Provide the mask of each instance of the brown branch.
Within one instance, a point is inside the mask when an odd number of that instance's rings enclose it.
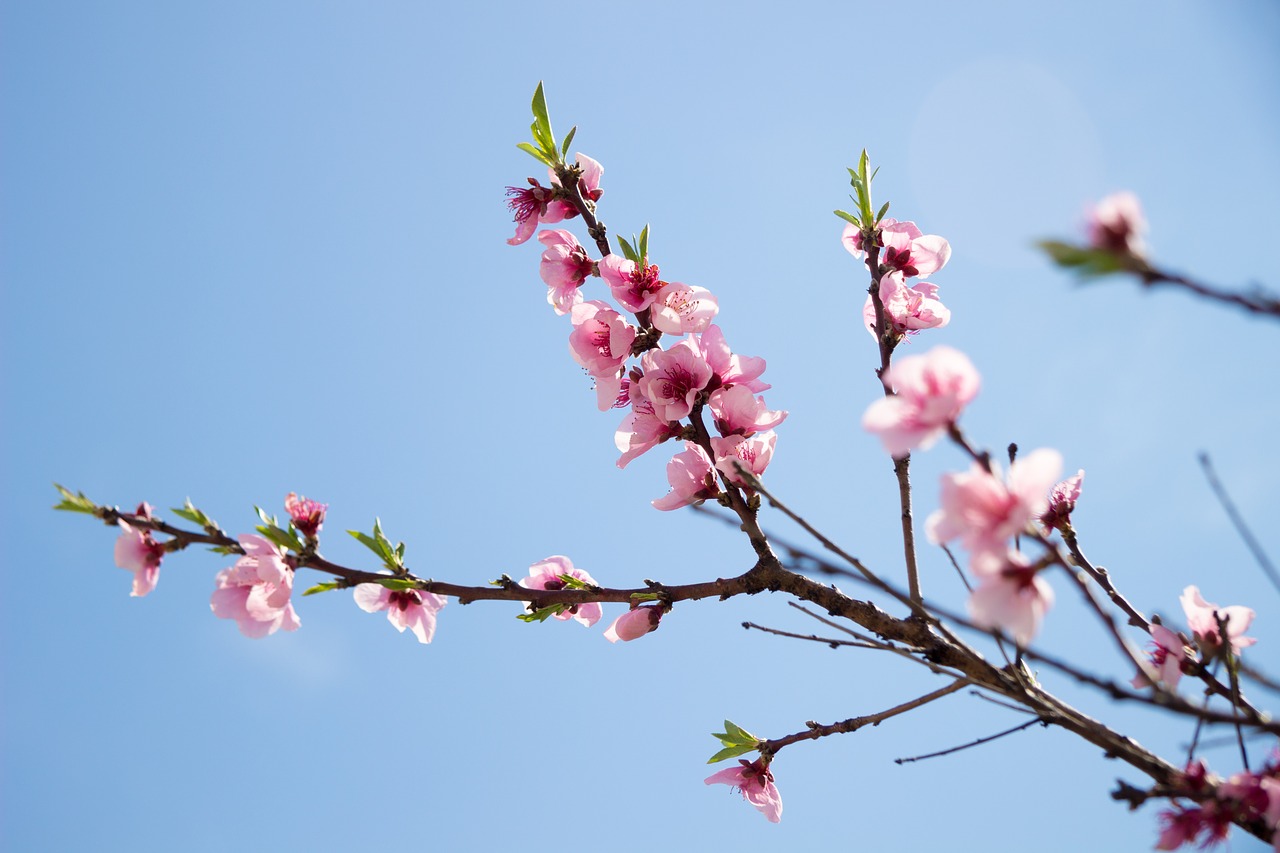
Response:
[[[958,746],[935,752],[917,756],[895,759],[893,763],[900,765],[944,756],[978,746],[1021,731],[1038,724],[1048,727],[1048,721],[1036,718],[1024,722],[1018,725],[998,733],[980,738]]]
[[[1198,459],[1210,486],[1239,534],[1268,578],[1276,588],[1280,591],[1280,574],[1270,560],[1267,555],[1250,530],[1217,476],[1207,451],[1199,454]]]

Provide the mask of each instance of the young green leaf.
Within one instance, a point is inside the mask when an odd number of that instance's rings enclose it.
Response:
[[[532,102],[532,110],[535,120],[531,128],[535,140],[546,153],[553,154],[557,150],[548,114],[542,82],[540,81],[535,91]]]
[[[308,596],[337,589],[343,588],[342,581],[333,581],[331,582],[321,582],[305,590],[301,595]]]
[[[888,210],[890,206],[890,202],[885,202],[876,214],[875,223],[877,226],[883,219],[885,214]]]
[[[643,265],[647,264],[648,252],[648,246],[649,226],[647,223],[640,234],[638,241],[638,253],[641,259],[639,263]]]
[[[81,491],[73,495],[70,491],[55,482],[55,487],[62,496],[62,500],[52,507],[57,510],[95,514],[97,510],[96,504],[85,496]]]
[[[833,211],[835,215],[847,222],[857,227],[861,228],[861,222],[856,215],[838,209]]]
[[[756,747],[753,745],[737,745],[724,748],[713,755],[707,762],[709,764],[715,763],[753,751]]]
[[[567,157],[568,151],[577,130],[576,126],[574,125],[563,140],[561,148],[561,154],[562,158]]]
[[[638,264],[641,263],[640,256],[632,246],[620,235],[615,235],[624,257]]]
[[[517,618],[526,622],[544,622],[549,618],[563,612],[568,609],[569,605],[559,604],[555,604],[518,615]]]
[[[377,581],[382,586],[392,591],[403,591],[416,588],[416,582],[412,580],[401,578],[388,578]]]
[[[272,525],[258,525],[255,529],[274,544],[287,550],[301,551],[303,547],[301,543],[293,533]]]
[[[550,166],[554,166],[554,161],[539,149],[527,142],[522,142],[517,144],[518,148],[528,153],[545,165]]]
[[[1058,241],[1042,241],[1037,244],[1057,265],[1073,270],[1083,277],[1095,277],[1126,271],[1127,267],[1122,256],[1106,249],[1078,246]]]

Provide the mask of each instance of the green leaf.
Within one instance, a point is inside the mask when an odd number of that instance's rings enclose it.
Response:
[[[640,233],[638,241],[638,253],[641,259],[640,263],[647,264],[648,252],[648,246],[649,226],[647,223]]]
[[[734,738],[734,742],[739,743],[749,742],[754,743],[758,740],[755,736],[738,726],[728,719],[724,721],[727,734]]]
[[[194,523],[203,528],[210,529],[220,529],[216,522],[207,516],[205,513],[194,506],[189,498],[186,497],[183,508],[171,508],[171,511],[178,516]]]
[[[554,161],[539,149],[527,142],[521,142],[516,146],[520,149],[528,153],[536,159],[549,167],[554,165]]]
[[[402,578],[386,578],[376,582],[390,590],[395,591],[403,591],[411,589],[416,589],[416,581]]]
[[[531,128],[535,139],[546,153],[553,154],[556,150],[556,146],[550,123],[542,82],[540,81],[535,91],[532,102],[532,110],[535,120]]]
[[[255,505],[254,508],[257,514],[264,524],[273,527],[279,527],[279,524],[274,516],[268,516],[263,509]]]
[[[255,529],[265,537],[275,544],[287,550],[302,551],[302,544],[293,533],[272,525],[259,525]]]
[[[753,751],[756,747],[752,745],[737,745],[727,747],[717,752],[708,760],[708,764],[716,763],[731,758]]]
[[[636,251],[621,235],[615,235],[624,257],[638,264],[642,262],[640,256]]]
[[[376,519],[371,536],[355,530],[346,531],[375,554],[387,568],[393,571],[403,571],[403,565],[404,543],[393,546],[382,531],[380,524],[380,519]]]
[[[1123,256],[1109,250],[1090,247],[1078,246],[1058,241],[1042,241],[1037,244],[1057,265],[1073,270],[1084,277],[1094,277],[1123,272],[1128,269]]]
[[[232,546],[222,545],[216,545],[209,548],[210,552],[226,555],[240,555],[241,552],[236,548]]]
[[[876,214],[875,223],[877,226],[883,219],[885,214],[888,210],[890,206],[890,202],[885,202],[885,203]]]
[[[555,604],[518,615],[517,618],[526,622],[544,622],[549,618],[563,612],[569,608],[569,605],[561,604]]]
[[[661,597],[656,593],[638,593],[640,592],[630,594],[630,600],[639,602],[650,601],[657,601]]]
[[[835,215],[847,222],[857,227],[861,228],[861,222],[857,216],[842,210],[838,210],[833,211]]]
[[[567,157],[569,148],[577,130],[576,126],[574,125],[563,140],[561,148],[561,154],[562,158]]]
[[[337,589],[343,588],[342,581],[332,581],[319,583],[309,588],[302,593],[303,596],[308,596]]]
[[[564,583],[565,588],[572,589],[583,590],[592,589],[591,585],[580,579],[567,574],[562,574],[557,577]]]
[[[372,551],[381,558],[381,553],[377,542],[372,538],[362,532],[354,530],[348,530],[347,532]]]
[[[96,504],[85,496],[82,492],[77,492],[73,495],[70,491],[55,482],[54,487],[61,493],[62,499],[58,504],[54,505],[53,509],[57,510],[95,514],[98,508]]]

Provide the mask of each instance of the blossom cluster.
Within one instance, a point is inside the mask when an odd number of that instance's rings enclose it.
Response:
[[[707,288],[663,279],[660,268],[648,258],[647,228],[635,245],[620,241],[625,255],[608,253],[594,260],[570,230],[548,229],[536,234],[543,247],[539,272],[547,288],[547,300],[557,314],[569,316],[569,353],[594,382],[598,409],[628,409],[615,434],[619,468],[670,438],[684,441],[667,466],[670,493],[651,502],[656,509],[667,511],[723,496],[722,486],[749,488],[748,476],[760,477],[772,460],[776,443],[775,429],[786,417],[788,412],[769,409],[760,393],[772,387],[761,381],[765,360],[733,353],[714,320],[719,310],[718,300]],[[508,187],[509,204],[517,224],[513,245],[529,240],[539,223],[554,223],[577,214],[569,199],[592,207],[601,196],[602,166],[579,152],[571,174],[579,174],[577,192],[566,197],[557,170],[549,167],[549,189],[530,177],[528,188]],[[588,278],[600,277],[617,309],[604,299],[587,300],[582,292]],[[911,248],[908,241],[902,252],[903,265],[910,269]],[[717,435],[711,435],[702,417],[709,410]],[[679,339],[663,348],[664,335]]]
[[[1280,756],[1274,754],[1264,767],[1257,771],[1245,771],[1233,775],[1224,781],[1209,772],[1202,760],[1191,761],[1173,786],[1175,790],[1172,807],[1159,813],[1162,826],[1156,846],[1157,850],[1174,850],[1188,844],[1197,844],[1202,850],[1226,840],[1233,824],[1261,823],[1276,835],[1275,849],[1280,850],[1280,832],[1275,832],[1280,824]],[[1190,800],[1193,804],[1187,804],[1178,800]]]

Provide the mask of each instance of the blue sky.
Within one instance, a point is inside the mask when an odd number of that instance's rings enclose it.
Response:
[[[644,641],[614,647],[575,624],[524,625],[504,603],[445,607],[434,644],[423,647],[337,593],[300,601],[301,631],[253,642],[207,612],[219,557],[192,552],[167,559],[153,595],[130,600],[128,575],[112,566],[113,531],[50,510],[55,480],[121,507],[194,501],[233,532],[294,490],[331,504],[324,554],[364,566],[362,549],[340,531],[381,523],[421,574],[475,585],[562,553],[607,585],[704,580],[743,572],[752,558],[745,540],[691,512],[657,514],[647,503],[666,492],[664,451],[615,469],[615,415],[595,412],[589,382],[567,356],[567,324],[546,307],[535,246],[512,247],[502,188],[541,172],[523,152],[531,91],[544,79],[556,129],[579,125],[575,148],[605,164],[601,217],[616,234],[652,226],[651,251],[666,276],[713,290],[731,346],[768,359],[769,405],[787,409],[769,484],[869,564],[893,574],[895,491],[888,461],[856,422],[876,393],[872,341],[857,326],[865,285],[829,211],[848,205],[845,169],[865,146],[881,169],[876,198],[953,244],[953,261],[934,278],[955,319],[914,346],[946,343],[967,351],[985,379],[965,429],[986,446],[1056,447],[1088,476],[1077,520],[1084,548],[1142,608],[1174,616],[1182,587],[1197,582],[1211,601],[1257,607],[1255,662],[1275,672],[1276,602],[1202,480],[1194,456],[1204,449],[1275,557],[1276,324],[1116,281],[1079,288],[1028,249],[1035,238],[1075,234],[1088,201],[1127,188],[1144,200],[1157,260],[1228,286],[1269,280],[1280,171],[1280,10],[1260,0],[1230,4],[961,4],[768,3],[428,7],[414,3],[7,3],[0,7],[0,216],[4,454],[3,735],[0,846],[13,850],[344,849],[430,845],[439,850],[672,849],[1145,849],[1155,841],[1153,809],[1132,817],[1106,798],[1116,776],[1141,781],[1060,732],[1034,730],[969,753],[900,768],[891,759],[953,746],[1018,721],[963,693],[874,730],[785,750],[773,767],[787,810],[773,827],[726,789],[701,785],[725,716],[765,737],[885,708],[940,686],[905,664],[742,632],[744,618],[806,633],[816,627],[778,598],[681,605]],[[1060,603],[1042,633],[1046,647],[1123,678],[1127,673],[1058,580]],[[1072,701],[1176,760],[1190,730],[1053,682]],[[941,447],[916,460],[918,516],[935,508],[937,475],[965,464]],[[923,555],[925,590],[957,606],[964,597],[940,553]],[[796,529],[766,514],[766,528],[799,540]],[[1217,750],[1212,765],[1235,771],[1229,750]]]

